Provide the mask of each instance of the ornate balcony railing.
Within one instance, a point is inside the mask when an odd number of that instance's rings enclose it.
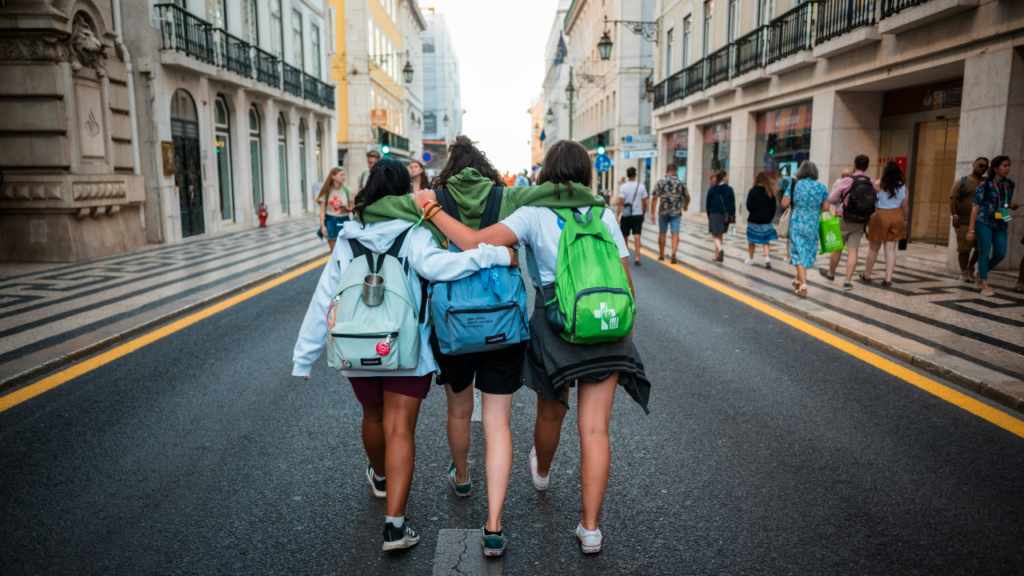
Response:
[[[929,0],[881,0],[881,11],[880,20],[894,15],[905,9],[926,3]]]
[[[333,111],[336,107],[335,94],[335,87],[332,85],[320,82],[320,104],[325,106]]]
[[[772,20],[769,25],[771,29],[768,35],[768,47],[766,63],[772,63],[804,50],[809,50],[813,47],[812,40],[812,35],[814,27],[814,12],[815,4],[810,3],[800,5]]]
[[[304,72],[302,74],[303,94],[304,98],[316,103],[320,103],[320,83],[318,79]]]
[[[732,50],[732,44],[728,44],[707,56],[706,61],[706,71],[704,79],[704,88],[708,88],[729,79]]]
[[[251,46],[246,42],[222,29],[213,29],[214,38],[218,56],[217,61],[219,66],[246,77],[252,77],[252,63]]]
[[[766,25],[756,29],[734,41],[733,66],[732,76],[735,77],[759,68],[765,65],[767,40],[771,27]]]
[[[667,80],[663,80],[663,81],[654,86],[654,98],[653,107],[656,109],[665,105],[666,103],[665,95]]]
[[[705,59],[701,59],[683,70],[683,98],[687,97],[704,89],[705,67]]]
[[[212,25],[175,4],[155,4],[160,24],[162,43],[162,49],[179,51],[197,59],[214,65],[216,61]]]
[[[298,69],[281,61],[282,75],[282,82],[284,91],[299,97],[303,97],[302,72]]]
[[[390,133],[390,144],[393,149],[396,149],[408,151],[409,149],[409,139],[393,133]]]
[[[666,81],[666,103],[670,103],[683,98],[684,77],[685,69],[683,69],[670,76]]]
[[[817,5],[817,26],[815,43],[819,44],[863,26],[874,25],[876,21],[875,16],[876,0],[821,0]]]
[[[255,64],[256,76],[257,80],[266,84],[280,89],[281,83],[279,61],[275,56],[257,47],[253,47],[253,59]]]

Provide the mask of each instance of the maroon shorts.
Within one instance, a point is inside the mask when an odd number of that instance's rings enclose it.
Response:
[[[383,403],[383,392],[387,392],[421,399],[425,399],[429,391],[434,374],[428,374],[423,376],[377,377],[362,378],[356,377],[348,377],[357,399],[362,405],[375,406]]]

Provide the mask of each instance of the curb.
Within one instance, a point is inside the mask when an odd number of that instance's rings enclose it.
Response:
[[[227,289],[200,300],[144,322],[138,325],[68,353],[49,360],[41,364],[11,376],[0,381],[0,394],[22,383],[110,347],[117,343],[127,340],[141,333],[194,311],[208,306],[244,291],[248,288],[265,282],[323,257],[322,253],[297,262],[236,286]]]
[[[795,305],[732,280],[714,271],[679,260],[677,265],[684,266],[773,305],[804,319],[892,357],[986,397],[1020,413],[1024,413],[1024,399],[1008,393],[997,386],[969,376],[931,360],[884,342],[853,329],[836,323],[817,314],[802,309]],[[657,250],[648,244],[641,242],[642,246],[648,250]]]

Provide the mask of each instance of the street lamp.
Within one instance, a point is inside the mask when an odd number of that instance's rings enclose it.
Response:
[[[573,98],[574,93],[576,90],[570,80],[570,83],[566,86],[565,91],[567,98],[570,102]]]
[[[645,80],[645,94],[648,102],[653,102],[655,93],[655,87],[651,76],[648,76]]]
[[[414,70],[410,62],[407,61],[402,71],[404,80],[406,84],[410,84],[413,79]]]
[[[568,120],[569,138],[571,141],[573,134],[573,98],[575,91],[573,84],[573,67],[570,65],[569,76],[569,81],[565,91],[568,101]]]
[[[607,30],[605,31],[598,44],[598,47],[601,60],[609,60],[613,43]]]
[[[449,124],[449,118],[447,114],[447,112],[443,118],[443,123],[445,128],[447,128]]]
[[[545,116],[547,123],[552,123],[554,120],[554,114],[552,108],[549,107],[549,108]]]

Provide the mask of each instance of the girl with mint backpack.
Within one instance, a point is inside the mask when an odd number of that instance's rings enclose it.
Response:
[[[322,274],[302,324],[293,355],[293,375],[309,379],[312,365],[329,345],[330,364],[338,368],[349,381],[363,410],[362,440],[370,462],[364,471],[374,496],[387,499],[383,551],[407,548],[419,543],[419,535],[404,521],[411,484],[415,457],[414,432],[421,402],[428,393],[437,366],[429,345],[430,326],[425,313],[424,281],[454,281],[493,266],[510,266],[513,252],[506,247],[484,246],[458,253],[450,252],[431,231],[402,219],[390,218],[371,223],[348,221],[341,227],[334,250]],[[350,338],[366,338],[368,333],[349,332],[357,323],[344,321],[346,315],[353,315],[353,301],[345,300],[346,273],[350,268],[357,273],[371,265],[386,278],[382,287],[417,312],[406,316],[416,328],[410,340],[406,330],[371,338],[368,352],[339,358],[340,342]],[[412,180],[408,170],[400,161],[384,158],[375,163],[368,175],[366,184],[354,199],[354,216],[361,221],[368,210],[383,199],[408,194]],[[368,302],[365,292],[361,302],[354,302],[357,313],[363,305],[378,310],[387,307],[387,292],[383,302]],[[384,360],[394,360],[397,353],[402,360],[395,369],[385,370]],[[416,349],[399,349],[406,345]]]
[[[609,424],[615,392],[619,385],[646,411],[651,387],[631,335],[633,311],[632,285],[628,267],[628,250],[613,214],[603,208],[604,201],[590,191],[592,166],[588,153],[579,143],[565,140],[554,144],[546,154],[536,187],[506,189],[502,200],[501,223],[477,231],[434,209],[436,197],[432,190],[415,194],[415,203],[428,213],[431,222],[459,247],[470,248],[480,243],[526,248],[536,262],[535,285],[538,289],[536,307],[530,321],[530,339],[522,367],[521,381],[539,395],[534,437],[535,445],[530,457],[531,476],[537,491],[549,487],[551,463],[559,443],[562,423],[568,408],[570,386],[578,386],[578,422],[582,452],[581,477],[583,512],[576,533],[584,553],[600,552],[602,539],[598,521],[608,481],[610,466]],[[565,245],[563,236],[571,234],[592,239],[586,251],[603,254],[596,276],[610,286],[602,289],[588,288],[574,291],[564,284],[586,279],[567,270],[561,258],[580,256]],[[565,303],[571,292],[577,307]]]

